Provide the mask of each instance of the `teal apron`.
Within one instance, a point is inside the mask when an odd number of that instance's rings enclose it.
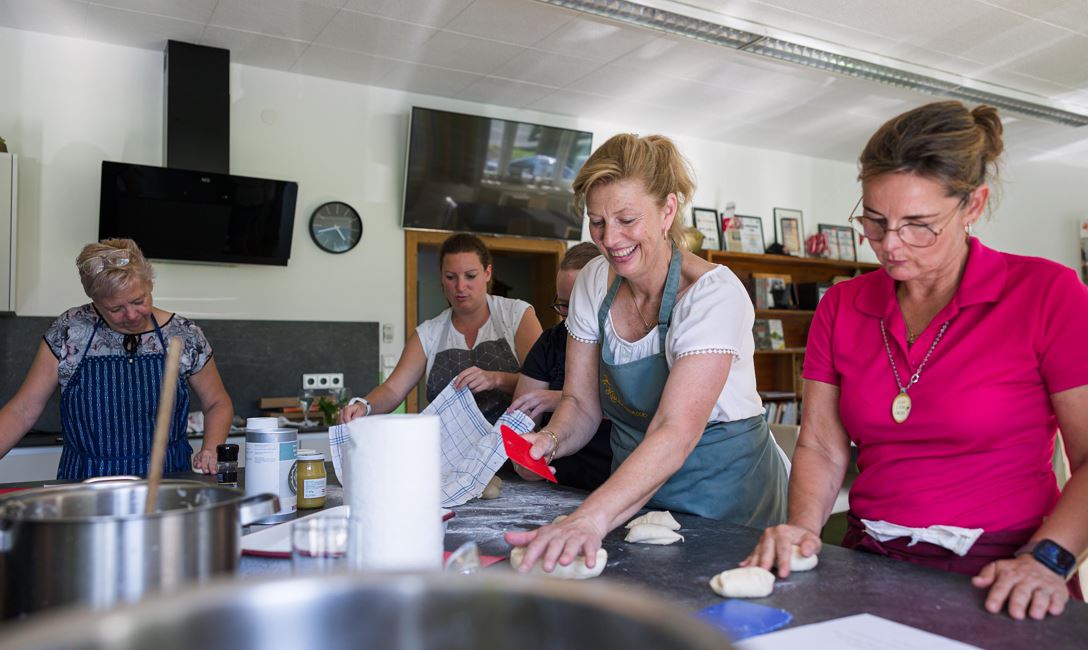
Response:
[[[708,423],[697,445],[678,471],[656,492],[647,505],[652,508],[672,510],[759,528],[783,523],[786,519],[787,476],[785,466],[762,415],[741,420]],[[605,329],[609,312],[623,280],[617,275],[598,312],[599,338],[601,342],[600,381],[600,400],[603,414],[612,421],[613,473],[645,437],[669,376],[669,369],[664,350],[667,332],[681,276],[681,255],[674,245],[659,313],[657,327],[661,351],[648,357],[617,365],[605,340]]]

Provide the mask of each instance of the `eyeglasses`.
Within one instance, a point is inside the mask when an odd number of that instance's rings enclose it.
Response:
[[[946,228],[953,215],[966,203],[962,201],[948,213],[948,219],[944,219],[944,225],[935,231],[930,225],[910,222],[903,224],[896,228],[887,228],[887,219],[869,217],[864,215],[853,215],[848,220],[857,233],[873,241],[882,241],[888,232],[895,232],[903,243],[910,246],[920,248],[932,246],[936,243],[938,237]],[[860,197],[852,212],[856,210],[862,201]]]
[[[566,317],[569,311],[569,302],[562,302],[558,299],[557,295],[550,306],[555,312],[561,316]]]

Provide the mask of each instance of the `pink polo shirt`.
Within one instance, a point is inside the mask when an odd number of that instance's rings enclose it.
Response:
[[[858,447],[859,474],[850,492],[851,510],[857,517],[916,527],[944,524],[995,531],[1037,528],[1059,498],[1052,462],[1057,422],[1049,396],[1088,383],[1088,289],[1071,269],[1044,259],[1012,255],[991,250],[972,237],[963,280],[952,300],[933,320],[908,351],[903,318],[895,297],[895,282],[882,269],[834,286],[821,300],[810,329],[803,377],[840,387],[839,412],[846,431]],[[880,319],[887,329],[889,344],[904,385],[921,362],[945,320],[950,323],[910,393],[913,409],[902,425],[892,420],[891,402],[899,392],[881,335]]]

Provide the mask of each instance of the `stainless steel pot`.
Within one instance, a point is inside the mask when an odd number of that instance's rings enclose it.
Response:
[[[597,582],[567,582],[545,578],[528,578],[509,573],[493,573],[468,577],[448,574],[410,575],[345,575],[259,582],[223,582],[148,601],[98,616],[83,612],[47,617],[9,628],[0,637],[1,650],[143,650],[266,650],[278,648],[325,650],[485,650],[507,648],[522,650],[630,650],[637,647],[658,650],[722,650],[731,647],[725,638],[686,612],[637,588]]]
[[[240,555],[241,526],[278,511],[278,499],[269,493],[246,498],[241,490],[188,480],[165,480],[160,484],[155,514],[143,514],[148,483],[133,479],[56,486],[13,493],[0,497],[0,614],[5,620],[52,606],[81,604],[100,609],[122,602],[132,602],[151,592],[167,590],[236,570]]]

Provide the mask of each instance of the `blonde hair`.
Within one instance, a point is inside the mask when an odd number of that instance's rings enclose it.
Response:
[[[682,216],[695,190],[694,173],[689,162],[684,158],[671,140],[663,135],[651,135],[643,137],[628,133],[614,136],[601,145],[585,162],[573,183],[575,209],[579,217],[584,216],[586,197],[593,187],[628,179],[638,179],[659,206],[664,206],[669,194],[675,194],[677,198],[677,209],[668,233],[669,238],[680,247],[684,245],[684,225]]]
[[[146,282],[150,289],[153,285],[153,269],[135,242],[130,239],[104,239],[99,242],[86,245],[75,261],[85,293],[94,301],[114,295],[132,286],[134,282]]]
[[[1004,149],[1002,124],[996,108],[984,105],[969,109],[960,101],[943,101],[923,105],[889,120],[871,137],[859,158],[859,179],[863,182],[886,173],[911,173],[936,180],[944,186],[948,196],[966,201],[972,191],[984,184],[996,180],[999,159]]]

